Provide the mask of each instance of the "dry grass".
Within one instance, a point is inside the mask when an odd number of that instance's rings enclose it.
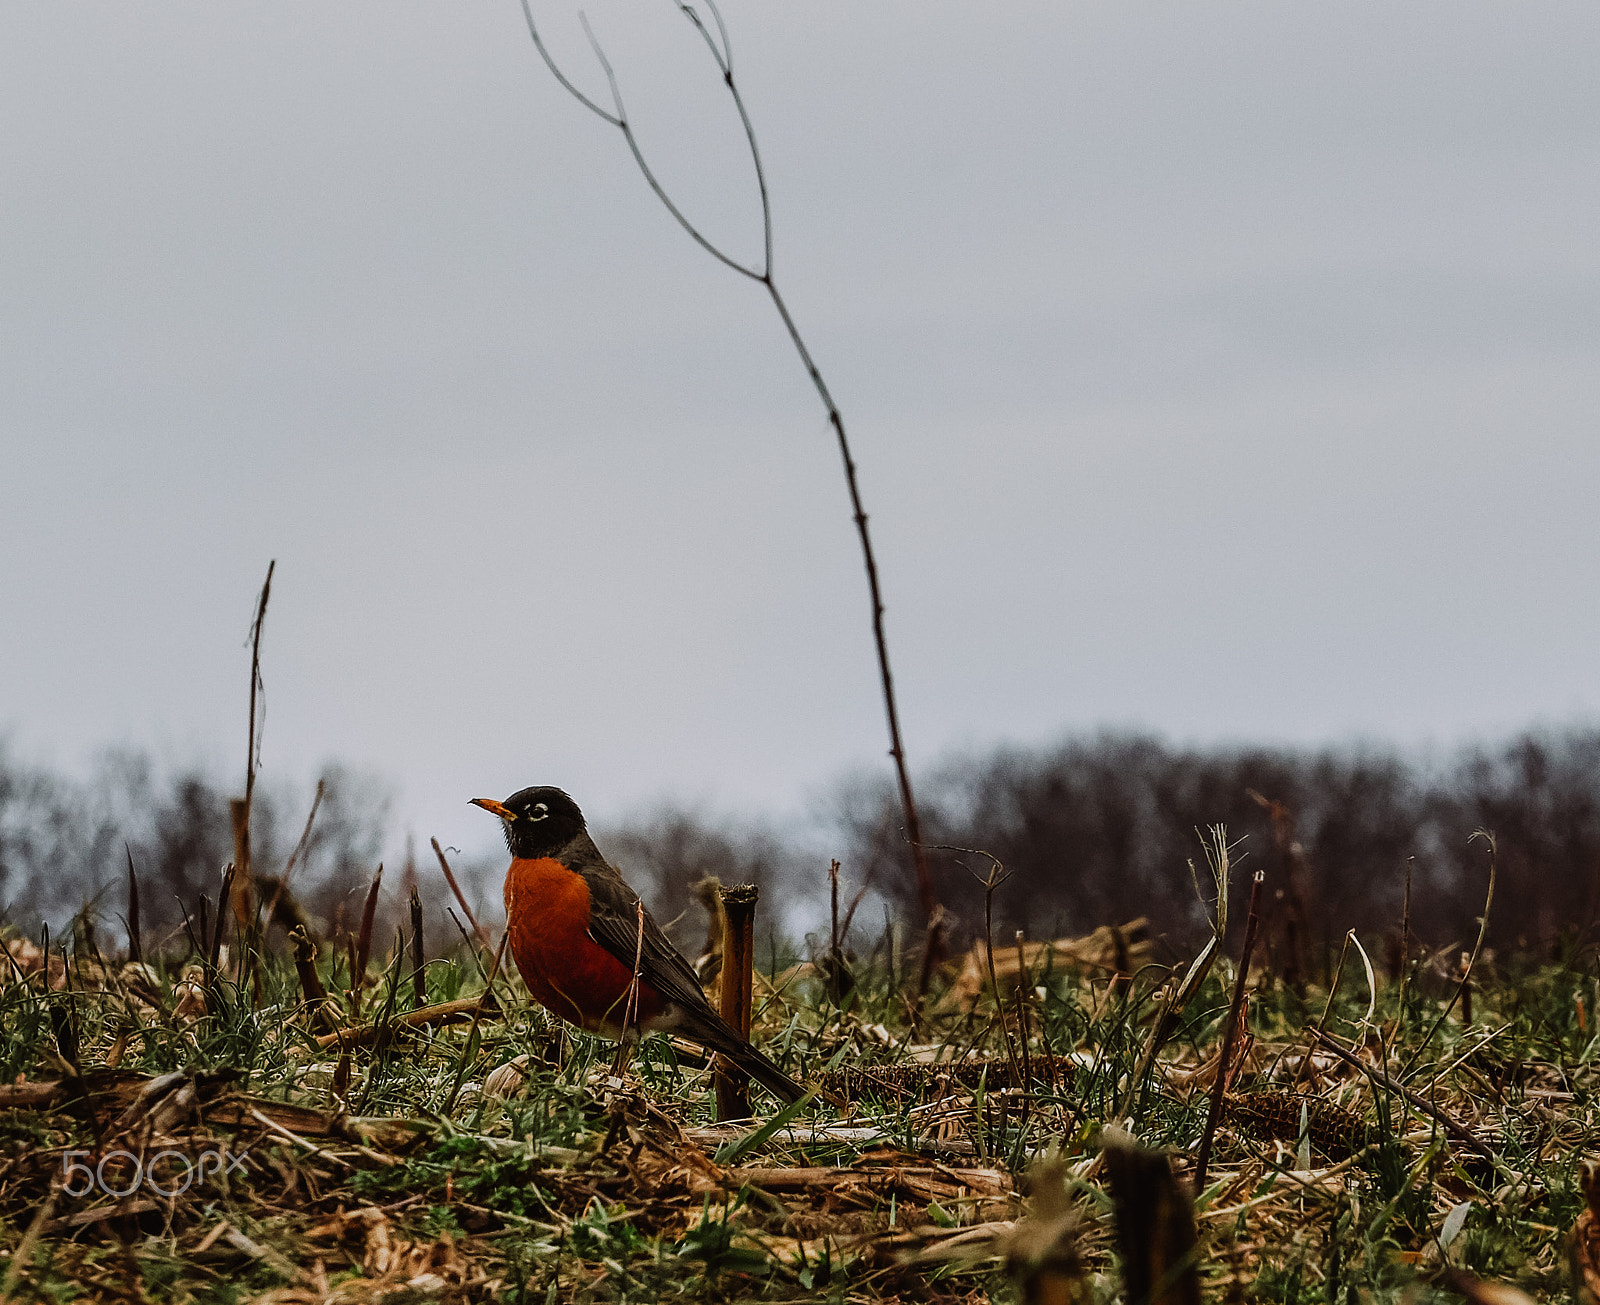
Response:
[[[842,1002],[805,970],[762,988],[756,1034],[777,1060],[827,1089],[821,1103],[756,1125],[714,1125],[711,1076],[688,1050],[650,1038],[619,1081],[608,1046],[553,1030],[513,984],[476,1024],[458,1020],[491,962],[467,955],[429,965],[426,1000],[448,1012],[436,1022],[412,1017],[410,964],[397,954],[361,984],[322,962],[328,992],[358,990],[368,1033],[341,1040],[312,1032],[291,962],[270,955],[244,983],[179,958],[145,967],[108,964],[87,944],[52,957],[17,939],[1,1000],[0,1197],[1,1289],[10,1300],[282,1301],[590,1301],[1124,1299],[1124,1279],[1188,1210],[1178,1197],[1129,1203],[1099,1145],[1102,1128],[1117,1123],[1188,1172],[1205,1118],[1232,978],[1222,961],[1176,1015],[1141,1081],[1133,1082],[1179,969],[1056,968],[1064,950],[1039,949],[1001,1006],[957,964],[916,1032],[883,975],[860,971]],[[1460,1298],[1464,1273],[1515,1284],[1539,1299],[1568,1298],[1568,1234],[1585,1205],[1583,1163],[1600,1145],[1594,1078],[1596,981],[1591,960],[1515,971],[1479,961],[1470,1026],[1457,1008],[1439,1021],[1455,987],[1420,956],[1406,978],[1368,991],[1366,968],[1352,961],[1334,998],[1255,977],[1206,1188],[1193,1205],[1199,1279],[1207,1298],[1345,1302]],[[166,1150],[161,1186],[179,1187],[182,1164],[208,1151],[246,1157],[169,1198],[132,1184],[135,1165]],[[64,1161],[97,1167],[121,1197],[63,1191]]]

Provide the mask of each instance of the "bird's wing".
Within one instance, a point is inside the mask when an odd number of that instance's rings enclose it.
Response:
[[[564,863],[582,875],[590,891],[590,936],[630,970],[635,970],[670,1004],[679,1008],[681,1022],[676,1031],[727,1057],[784,1101],[798,1101],[805,1090],[722,1019],[707,999],[689,962],[677,951],[635,893],[601,855],[586,835],[563,854]]]
[[[589,935],[631,971],[638,960],[638,971],[669,1003],[708,1013],[711,1009],[690,963],[678,952],[636,894],[590,843],[587,849],[571,849],[564,860],[585,879],[590,892]]]

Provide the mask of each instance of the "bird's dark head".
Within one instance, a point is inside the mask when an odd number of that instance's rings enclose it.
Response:
[[[563,791],[550,785],[525,788],[501,802],[490,799],[472,799],[472,803],[501,818],[506,843],[513,857],[525,860],[553,855],[586,830],[584,818],[576,803]]]

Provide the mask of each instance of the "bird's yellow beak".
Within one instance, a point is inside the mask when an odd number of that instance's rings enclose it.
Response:
[[[477,806],[507,821],[516,819],[516,814],[499,801],[485,798],[470,799],[470,804]]]

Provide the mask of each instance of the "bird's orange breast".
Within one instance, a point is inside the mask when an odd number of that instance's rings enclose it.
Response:
[[[618,1037],[630,1012],[629,991],[634,973],[589,935],[591,896],[584,878],[554,858],[520,859],[513,859],[504,885],[510,950],[531,995],[554,1014],[591,1032]],[[660,1013],[664,1004],[649,983],[640,983],[630,1023],[647,1028]]]

